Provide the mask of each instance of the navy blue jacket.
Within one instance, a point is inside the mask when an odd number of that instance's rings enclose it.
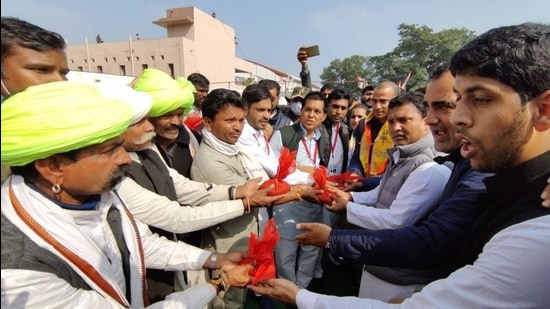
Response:
[[[482,180],[489,175],[472,170],[468,160],[462,158],[458,149],[447,158],[454,163],[453,171],[436,208],[425,218],[414,225],[396,229],[372,230],[365,229],[349,230],[332,229],[329,239],[331,253],[336,256],[370,265],[413,268],[419,269],[450,268],[455,262],[468,232],[471,228],[478,215],[476,205],[476,201],[479,194],[485,192],[485,187]]]

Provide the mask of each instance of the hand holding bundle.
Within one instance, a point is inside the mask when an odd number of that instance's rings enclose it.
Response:
[[[321,203],[326,204],[331,204],[332,202],[331,191],[327,189],[327,174],[326,167],[324,166],[318,166],[320,167],[316,168],[313,174],[314,184],[314,189],[318,189],[323,191],[321,193],[317,194],[317,197]]]
[[[284,194],[290,191],[290,185],[283,180],[290,174],[296,170],[296,164],[295,160],[296,156],[296,151],[290,151],[287,147],[283,147],[280,154],[279,159],[279,164],[278,168],[277,173],[274,178],[266,181],[261,185],[260,189],[263,189],[273,184],[274,188],[266,195],[270,196],[274,196]]]
[[[275,278],[276,276],[276,271],[274,257],[274,249],[280,237],[278,230],[273,218],[271,218],[266,225],[261,239],[258,239],[258,237],[255,233],[251,233],[249,240],[249,257],[242,261],[240,265],[250,264],[255,265],[253,269],[249,271],[249,275],[253,277],[251,285],[254,285],[265,280]]]

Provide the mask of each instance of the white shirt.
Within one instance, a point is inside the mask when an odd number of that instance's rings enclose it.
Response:
[[[317,141],[320,137],[320,131],[316,129],[314,136],[310,139],[304,138],[307,149],[304,146],[303,142],[299,142],[296,158],[296,165],[312,166],[317,167],[320,161],[320,157],[319,150],[317,150],[317,156],[315,156],[315,150],[317,146]],[[284,180],[291,185],[304,184],[310,184],[313,182],[308,173],[296,169],[296,171],[287,176]],[[275,130],[270,140],[270,145],[274,155],[278,158],[283,147],[281,134],[279,130]]]
[[[364,228],[373,229],[393,229],[414,224],[433,208],[439,199],[450,176],[451,170],[445,166],[439,164],[435,162],[428,162],[419,166],[414,170],[409,175],[398,192],[395,199],[388,209],[383,209],[372,207],[376,205],[379,186],[367,192],[351,192],[354,202],[348,202],[346,207],[347,213],[347,220],[351,223]]]
[[[263,130],[258,130],[254,128],[245,120],[245,125],[237,143],[239,145],[244,147],[255,157],[256,157],[270,178],[274,178],[277,173],[279,163],[278,156],[275,156],[270,146],[269,141]]]
[[[344,151],[343,147],[343,143],[348,143],[348,141],[343,141],[339,134],[339,130],[340,126],[331,125],[332,134],[331,132],[330,151],[330,157],[327,168],[327,172],[329,176],[334,175],[340,174],[343,166]]]
[[[550,294],[547,290],[550,286],[550,267],[548,263],[550,259],[550,216],[547,215],[519,223],[506,228],[495,234],[484,247],[482,252],[474,263],[457,270],[446,278],[433,282],[401,304],[389,304],[375,300],[350,297],[339,297],[316,294],[305,290],[300,290],[296,298],[299,309],[352,308],[494,308],[547,308],[550,304]]]

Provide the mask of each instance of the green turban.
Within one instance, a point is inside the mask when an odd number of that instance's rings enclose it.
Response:
[[[135,112],[130,105],[119,99],[110,99],[104,96],[95,88],[81,83],[66,81],[58,81],[30,87],[23,91],[11,96],[1,104],[1,162],[11,166],[23,166],[36,160],[101,143],[122,134],[128,127]]]
[[[167,74],[159,70],[149,68],[144,70],[142,74],[137,80],[134,85],[134,89],[148,93],[153,99],[153,105],[149,113],[150,117],[158,117],[179,108],[184,108],[184,114],[187,114],[191,108],[194,102],[194,94],[195,88],[191,82],[181,77],[175,80]]]

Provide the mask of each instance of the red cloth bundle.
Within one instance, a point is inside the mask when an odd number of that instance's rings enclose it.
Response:
[[[192,113],[188,115],[184,121],[185,125],[192,130],[201,132],[200,131],[200,128],[203,122],[203,118],[201,117],[199,113]]]
[[[326,177],[329,182],[335,183],[338,188],[342,188],[346,186],[346,182],[352,182],[360,180],[362,177],[356,175],[352,175],[352,173],[350,172],[345,172],[345,173],[338,175],[333,175]]]
[[[320,167],[316,168],[313,174],[313,178],[315,183],[314,188],[324,191],[318,194],[317,195],[317,199],[324,204],[331,204],[333,200],[332,201],[331,192],[326,187],[327,178],[327,174],[326,167],[324,166],[318,166]]]
[[[285,178],[291,173],[296,170],[296,164],[295,160],[296,156],[296,151],[290,151],[287,147],[283,147],[280,154],[279,159],[279,164],[276,177],[272,179],[265,181],[260,187],[260,189],[263,189],[273,184],[274,184],[274,188],[266,195],[270,196],[274,196],[284,194],[290,191],[290,185],[283,180]]]
[[[280,237],[278,230],[273,218],[271,218],[266,225],[261,240],[258,237],[255,233],[251,233],[249,240],[249,257],[241,262],[241,265],[248,264],[255,264],[254,268],[250,271],[249,275],[253,277],[252,285],[254,285],[265,280],[275,278],[276,276],[276,271],[274,257],[274,249]]]

